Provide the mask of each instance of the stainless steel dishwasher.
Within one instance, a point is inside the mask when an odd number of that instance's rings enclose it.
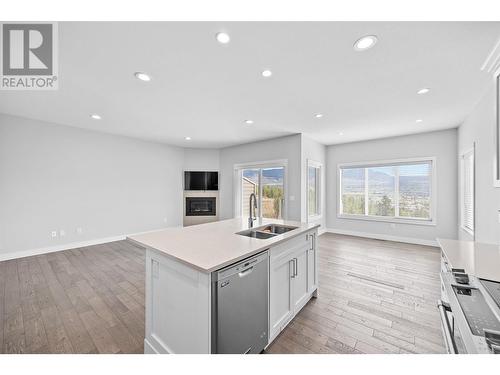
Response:
[[[259,353],[266,347],[268,340],[268,298],[269,294],[268,281],[269,274],[268,265],[268,250],[246,259],[212,274],[212,353],[227,353],[244,354]]]

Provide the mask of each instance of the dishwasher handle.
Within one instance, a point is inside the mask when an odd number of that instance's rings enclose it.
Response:
[[[241,279],[242,278],[252,273],[252,272],[254,268],[254,266],[252,266],[238,273],[238,275]]]

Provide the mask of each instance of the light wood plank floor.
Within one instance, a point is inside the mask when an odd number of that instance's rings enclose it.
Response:
[[[436,305],[440,292],[439,272],[440,268],[440,253],[438,248],[331,234],[327,233],[319,237],[319,298],[311,300],[268,349],[268,353],[444,353],[439,314]]]
[[[328,234],[319,237],[319,268],[320,296],[310,301],[268,349],[270,353],[444,353],[436,302],[439,297],[439,252],[436,248]],[[0,262],[0,353],[142,353],[144,332],[144,251],[125,241]]]

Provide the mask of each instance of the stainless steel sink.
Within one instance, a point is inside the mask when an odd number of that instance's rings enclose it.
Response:
[[[275,236],[278,234],[262,232],[254,230],[248,230],[236,233],[243,236],[245,236],[260,239],[267,239]]]
[[[236,234],[254,238],[261,239],[268,239],[285,233],[292,230],[298,228],[294,226],[289,226],[277,224],[270,224],[263,226],[259,227],[250,229],[244,231],[238,232]]]
[[[282,234],[295,229],[298,227],[292,226],[288,226],[277,224],[271,224],[266,226],[257,228],[258,231],[262,232],[278,234]]]

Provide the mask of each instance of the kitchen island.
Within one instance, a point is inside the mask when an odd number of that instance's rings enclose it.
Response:
[[[317,258],[316,243],[318,225],[270,219],[256,222],[253,230],[249,230],[246,217],[216,222],[181,228],[170,228],[129,237],[128,239],[146,249],[146,326],[144,345],[144,353],[212,353],[221,352],[217,348],[216,339],[220,333],[214,323],[216,313],[214,294],[217,290],[217,277],[232,265],[245,264],[245,260],[257,255],[266,261],[266,269],[262,277],[267,277],[264,300],[254,304],[265,307],[267,314],[266,323],[268,328],[264,338],[266,345],[270,344],[307,302],[317,294]],[[230,334],[239,335],[237,326]],[[235,298],[235,305],[243,300]],[[237,317],[225,315],[228,320]]]

